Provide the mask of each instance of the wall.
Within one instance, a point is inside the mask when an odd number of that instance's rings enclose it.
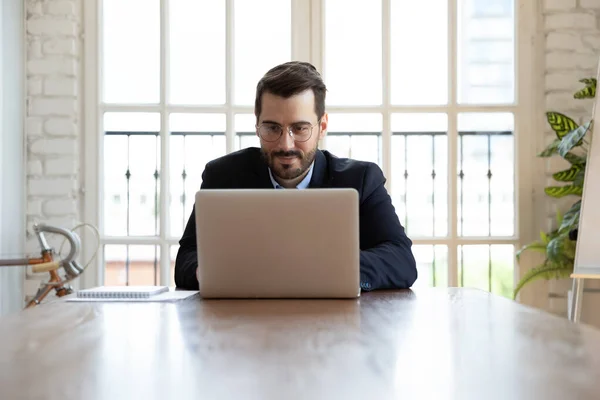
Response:
[[[543,11],[545,42],[545,95],[547,111],[557,111],[572,117],[578,123],[590,119],[592,114],[593,100],[573,100],[573,93],[584,86],[578,82],[581,78],[596,77],[600,52],[600,0],[544,0]],[[553,312],[566,316],[567,307],[566,292],[570,289],[571,281],[567,279],[560,281],[551,281],[549,287],[549,309]],[[557,204],[564,212],[576,199],[571,197],[560,201],[547,201],[548,224],[553,224],[555,211]],[[548,184],[552,183],[551,174],[563,168],[566,164],[555,156],[546,166]],[[546,143],[549,143],[556,137],[546,123]]]
[[[23,30],[24,15],[22,2],[18,0],[5,0],[0,3],[0,257],[18,255],[23,252],[24,236],[24,187],[25,186],[23,132],[24,100],[23,53],[24,49]],[[20,267],[0,267],[0,316],[21,309],[23,305],[23,281],[24,269]]]
[[[27,0],[26,30],[27,48],[27,108],[26,131],[27,155],[27,233],[31,234],[31,227],[34,222],[41,221],[67,228],[75,227],[80,213],[80,194],[79,190],[81,142],[81,89],[82,19],[81,0]],[[28,275],[27,295],[31,295],[36,286],[35,277]],[[33,237],[29,237],[27,245],[29,251],[36,243]]]

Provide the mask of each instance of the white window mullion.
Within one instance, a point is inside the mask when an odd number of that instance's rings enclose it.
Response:
[[[391,161],[392,153],[391,111],[390,113],[391,97],[391,91],[390,87],[391,75],[391,0],[382,0],[382,75],[383,115],[383,126],[381,142],[381,148],[382,166],[385,177],[387,178],[385,186],[389,193],[391,193],[392,171]]]
[[[172,113],[225,113],[232,108],[234,113],[253,113],[254,106],[226,104],[224,105],[169,105],[168,109]],[[161,112],[161,105],[125,104],[121,105],[117,104],[101,104],[99,109],[103,112],[143,112],[156,113]],[[449,107],[445,105],[439,106],[417,105],[411,106],[393,105],[389,104],[387,108],[389,112],[396,113],[446,113]],[[519,109],[517,105],[487,105],[466,104],[462,105],[455,105],[456,110],[463,112],[515,112]],[[331,105],[327,107],[327,111],[333,113],[378,113],[382,111],[382,106],[341,106]]]
[[[309,44],[309,60],[321,74],[324,78],[324,67],[323,63],[325,38],[324,15],[324,0],[309,0],[305,2],[309,8],[309,16],[310,22],[307,27],[310,39]],[[327,149],[327,136],[319,141],[319,149]],[[331,107],[326,107],[326,112],[328,113],[332,112]]]
[[[234,20],[234,0],[226,0],[226,79],[226,152],[231,154],[235,149],[235,113],[233,105],[234,101],[234,89],[233,85],[234,81],[234,64],[235,50],[234,35],[235,31]]]
[[[254,106],[232,105],[223,104],[221,105],[169,105],[168,109],[170,113],[225,113],[232,108],[234,113],[253,113],[254,109]],[[125,105],[105,104],[100,106],[101,111],[106,112],[137,112],[160,113],[162,109],[162,105]]]
[[[535,207],[534,204],[540,195],[532,196],[531,191],[543,194],[543,180],[535,179],[543,173],[538,163],[531,163],[529,149],[539,149],[543,141],[543,135],[531,135],[526,133],[540,131],[537,118],[542,112],[537,96],[539,84],[543,84],[544,77],[536,76],[528,66],[540,63],[544,53],[538,51],[539,46],[543,46],[543,36],[540,40],[536,30],[538,28],[537,17],[540,12],[538,3],[525,0],[517,0],[515,8],[515,60],[516,94],[515,101],[519,106],[519,111],[514,114],[515,128],[514,132],[515,166],[515,201],[516,235],[520,241],[516,244],[515,251],[522,246],[537,239],[538,235],[536,227],[541,226],[546,219],[543,207]],[[526,303],[533,301],[533,296],[540,294],[546,295],[544,287],[535,292],[528,294],[524,292],[519,294],[519,298]],[[520,265],[515,261],[514,280],[515,285],[526,271],[527,265]]]
[[[167,242],[167,238],[169,238],[169,189],[170,169],[169,160],[169,115],[167,107],[167,103],[169,95],[169,0],[161,0],[160,4],[161,10],[161,22],[160,26],[161,34],[160,52],[161,66],[160,87],[161,125],[160,135],[161,141],[160,186],[160,194],[159,198],[160,210],[159,216],[160,220],[160,240],[159,244],[160,248],[160,285],[169,285],[171,281],[170,274],[170,247]]]
[[[448,192],[449,234],[450,240],[448,244],[448,286],[452,287],[458,285],[458,264],[457,209],[457,155],[458,143],[457,110],[456,104],[457,94],[457,86],[456,82],[457,76],[457,0],[448,0],[448,82],[449,86],[448,113],[448,171],[449,175],[448,180]]]
[[[105,268],[104,241],[102,240],[104,229],[104,196],[104,158],[103,156],[105,147],[103,138],[104,132],[103,114],[99,111],[97,121],[97,125],[98,131],[96,132],[99,144],[96,152],[98,162],[97,164],[98,171],[96,175],[98,180],[97,183],[98,184],[97,205],[98,225],[96,225],[100,234],[101,240],[100,246],[97,253],[97,261],[95,264],[98,270],[96,275],[97,283],[103,285],[105,281]],[[89,287],[97,286],[95,284]],[[88,164],[91,161],[87,160]]]
[[[446,113],[450,110],[448,105],[437,106],[421,105],[411,105],[407,106],[397,105],[389,105],[388,108],[390,112],[395,113]],[[515,105],[488,105],[466,104],[462,105],[454,104],[452,106],[454,110],[462,112],[512,112],[516,111],[518,107]],[[334,106],[327,106],[328,112],[343,113],[376,113],[381,112],[382,106]]]
[[[310,54],[310,62],[324,75],[325,72],[323,63],[324,55],[325,31],[324,20],[325,0],[309,0],[311,17],[310,32],[311,41],[310,44],[311,49]]]
[[[292,51],[291,55],[293,60],[304,61],[311,62],[311,42],[312,38],[311,29],[311,2],[303,0],[291,0],[291,30],[292,42],[291,47]]]
[[[177,242],[176,238],[166,239],[161,238],[163,237],[151,236],[146,237],[144,236],[111,236],[103,238],[103,244],[108,245],[123,245],[127,244],[132,245],[145,245],[152,246],[157,245],[159,246],[163,243],[170,243]]]
[[[102,112],[135,112],[156,113],[160,113],[162,110],[162,104],[114,104],[116,103],[107,104],[101,103],[100,108]]]
[[[97,227],[102,232],[103,219],[102,210],[103,189],[102,180],[103,163],[102,114],[98,107],[101,98],[102,78],[102,12],[99,1],[91,0],[84,3],[84,23],[85,35],[84,58],[85,68],[84,113],[84,140],[85,144],[82,164],[84,172],[83,194],[84,198],[84,221]],[[94,233],[88,229],[81,231],[82,247],[82,260],[87,263],[96,251],[96,258],[87,268],[80,281],[82,288],[94,287],[104,282],[103,244],[96,250],[97,239]]]
[[[425,237],[411,236],[411,241],[416,245],[479,245],[509,244],[516,245],[519,240],[515,237],[463,237],[457,238],[445,237],[437,238]]]

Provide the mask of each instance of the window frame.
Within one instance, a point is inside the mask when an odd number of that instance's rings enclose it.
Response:
[[[387,178],[386,189],[391,193],[391,162],[392,148],[391,114],[399,112],[422,113],[446,113],[448,117],[448,235],[444,237],[410,237],[415,245],[447,245],[448,267],[448,286],[459,286],[458,249],[460,245],[479,244],[512,244],[517,249],[532,238],[539,215],[534,212],[533,197],[527,188],[540,187],[533,182],[539,172],[530,160],[532,149],[538,146],[540,140],[527,134],[540,124],[531,113],[536,109],[536,99],[532,92],[537,85],[531,72],[539,56],[533,50],[536,25],[527,23],[538,18],[538,6],[524,0],[514,0],[514,54],[515,100],[513,104],[498,105],[457,104],[458,83],[456,78],[458,70],[457,47],[457,0],[449,0],[448,31],[448,104],[439,106],[392,106],[390,89],[391,61],[390,17],[391,0],[382,0],[382,61],[383,103],[377,106],[327,106],[328,113],[381,113],[383,118],[381,145],[382,169]],[[222,106],[167,106],[165,100],[168,87],[168,61],[165,56],[168,52],[168,0],[161,0],[161,31],[161,100],[159,105],[103,105],[100,101],[102,62],[101,30],[102,26],[101,0],[92,0],[84,5],[85,44],[84,49],[84,144],[82,156],[83,184],[83,219],[102,229],[103,170],[102,159],[102,113],[112,111],[148,111],[161,113],[161,176],[169,177],[168,119],[164,116],[174,112],[223,112],[227,119],[226,142],[227,153],[236,150],[235,113],[253,113],[253,106],[232,106],[233,86],[233,0],[226,0],[226,46],[227,50],[226,71],[226,104]],[[458,237],[458,207],[457,148],[458,144],[457,115],[465,112],[511,112],[514,116],[514,173],[515,234],[510,237]],[[311,62],[321,71],[327,83],[327,72],[324,66],[324,0],[292,0],[292,58]],[[160,246],[160,284],[170,284],[170,246],[178,244],[179,238],[169,237],[167,196],[160,196],[160,237],[103,237],[97,259],[82,278],[83,287],[91,287],[104,283],[103,246],[113,244],[148,244]],[[91,257],[95,249],[92,233],[83,233],[84,257]],[[160,179],[160,193],[169,193],[169,179]],[[514,261],[514,277],[515,283],[523,272]],[[327,148],[326,136],[320,143],[320,148]]]

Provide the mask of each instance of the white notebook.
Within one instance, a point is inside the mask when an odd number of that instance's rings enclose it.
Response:
[[[168,286],[103,286],[94,288],[79,290],[77,293],[77,297],[82,298],[124,298],[122,299],[131,298],[149,298],[152,296],[169,291]]]

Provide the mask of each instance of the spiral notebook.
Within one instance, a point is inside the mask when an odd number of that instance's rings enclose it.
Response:
[[[102,286],[94,288],[79,290],[77,293],[77,297],[81,298],[126,299],[133,299],[148,298],[169,291],[168,286]]]

